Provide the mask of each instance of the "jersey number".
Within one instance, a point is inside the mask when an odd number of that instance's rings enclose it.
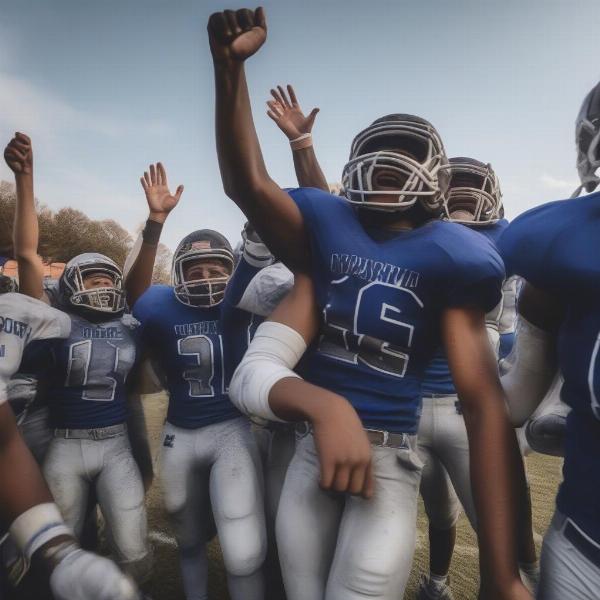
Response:
[[[397,377],[404,377],[409,363],[409,352],[413,340],[414,326],[403,319],[424,306],[421,301],[412,291],[376,281],[362,288],[358,293],[354,315],[354,324],[350,327],[336,322],[329,304],[324,311],[325,323],[319,347],[319,352],[341,361],[356,364],[360,361],[375,370]],[[368,330],[372,335],[360,333]],[[384,340],[393,340],[393,343]]]
[[[196,359],[197,366],[190,369],[186,369],[183,373],[183,377],[189,384],[189,395],[192,397],[211,397],[215,395],[213,380],[215,374],[213,341],[205,335],[194,335],[178,340],[178,351],[181,356],[192,356]],[[219,342],[222,345],[221,336],[218,336]],[[223,393],[226,391],[222,381]],[[220,371],[223,372],[223,365]],[[221,348],[221,356],[223,355]]]
[[[115,396],[115,392],[118,381],[113,375],[118,376],[123,383],[127,376],[129,367],[133,362],[133,356],[119,356],[123,352],[130,353],[128,349],[124,350],[106,340],[84,340],[71,345],[69,349],[69,361],[66,382],[67,387],[85,387],[81,399],[95,401],[112,401]]]
[[[600,332],[596,339],[596,341],[592,353],[588,373],[588,384],[591,401],[591,408],[596,418],[600,420],[600,404],[596,392],[596,385],[595,378],[598,367],[597,361],[600,350]]]

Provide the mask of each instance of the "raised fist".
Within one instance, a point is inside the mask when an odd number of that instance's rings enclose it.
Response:
[[[30,138],[23,133],[17,132],[14,137],[5,148],[4,155],[5,160],[10,169],[17,175],[21,174],[28,175],[32,174],[33,170],[33,156],[31,142]]]
[[[247,9],[241,9],[236,11],[230,10],[212,14],[208,23],[208,30],[210,46],[215,62],[242,62],[257,52],[264,43],[267,36],[267,27],[263,8],[259,7],[254,11]]]

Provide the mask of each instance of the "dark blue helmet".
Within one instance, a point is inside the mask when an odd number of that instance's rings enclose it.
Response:
[[[447,220],[471,226],[484,225],[489,225],[497,222],[503,213],[502,204],[502,196],[498,179],[491,165],[466,157],[456,157],[449,160],[450,184],[446,196],[445,210]]]
[[[449,174],[443,168],[448,162],[442,141],[435,127],[426,120],[416,116],[404,114],[393,114],[378,119],[356,136],[351,147],[349,162],[343,167],[342,182],[348,202],[375,210],[386,211],[396,211],[405,210],[418,203],[431,212],[439,212],[443,205],[444,195],[448,186]],[[398,181],[403,181],[400,189],[377,190],[372,176],[380,169],[395,174]],[[384,195],[393,198],[391,202],[375,201],[372,197]]]
[[[187,305],[193,306],[206,307],[217,305],[223,300],[227,283],[231,276],[234,266],[234,255],[230,243],[223,235],[216,231],[207,229],[193,231],[181,241],[174,254],[173,258],[171,278],[174,291],[178,300]],[[206,278],[190,279],[186,277],[186,267],[193,262],[202,261],[207,259],[221,261],[226,269],[227,275]]]

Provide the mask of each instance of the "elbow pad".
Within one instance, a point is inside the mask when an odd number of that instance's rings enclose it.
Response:
[[[293,329],[281,323],[267,321],[260,325],[242,360],[238,366],[232,378],[229,389],[229,396],[234,405],[242,412],[250,416],[263,418],[272,421],[285,422],[273,413],[269,404],[269,394],[272,387],[281,379],[299,376],[292,370],[296,365],[306,350],[306,343],[300,334]]]
[[[555,345],[552,334],[538,327],[533,325],[521,316],[517,324],[515,345],[506,360],[509,365],[508,371],[500,378],[507,398],[511,421],[515,427],[521,426],[531,416],[546,394],[555,376],[557,366]]]

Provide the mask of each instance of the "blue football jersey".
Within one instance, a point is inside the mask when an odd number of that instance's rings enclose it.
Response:
[[[126,422],[127,417],[126,394],[126,379],[136,360],[136,329],[138,324],[129,314],[96,323],[74,313],[67,313],[71,320],[71,331],[69,337],[55,346],[55,362],[45,390],[52,426],[59,428],[79,428],[84,429],[105,427]]]
[[[319,339],[308,349],[299,366],[299,372],[310,382],[345,396],[354,406],[366,427],[406,433],[416,433],[421,402],[421,383],[425,367],[439,343],[439,323],[441,311],[450,306],[478,305],[489,311],[499,302],[504,274],[502,262],[490,242],[484,237],[454,223],[434,221],[411,231],[405,231],[383,240],[371,236],[362,225],[355,210],[343,199],[312,188],[301,188],[289,192],[301,210],[310,237],[312,260],[312,275],[318,305],[322,312],[323,321]]]
[[[430,395],[451,395],[456,394],[456,391],[445,351],[442,345],[436,351],[434,356],[427,367],[425,373],[423,383],[423,393],[425,396]],[[495,224],[483,227],[473,227],[472,231],[483,235],[495,245],[501,234],[508,225],[507,219],[502,219]]]
[[[600,543],[600,272],[600,256],[597,250],[600,237],[600,192],[579,198],[549,203],[528,211],[514,220],[499,240],[499,244],[509,272],[520,275],[535,286],[560,298],[566,306],[566,316],[560,330],[558,342],[559,364],[565,380],[561,395],[563,401],[573,409],[567,419],[564,477],[557,500],[558,508],[577,523],[590,536]]]
[[[239,263],[227,287],[224,300],[220,304],[210,307],[197,307],[184,304],[178,300],[172,287],[163,285],[152,285],[135,304],[133,314],[142,323],[142,340],[164,373],[170,398],[167,419],[172,424],[178,427],[193,429],[235,418],[240,414],[228,398],[228,386],[234,371],[244,354],[256,327],[254,315],[237,308],[246,286],[259,269],[251,266],[242,259]]]

